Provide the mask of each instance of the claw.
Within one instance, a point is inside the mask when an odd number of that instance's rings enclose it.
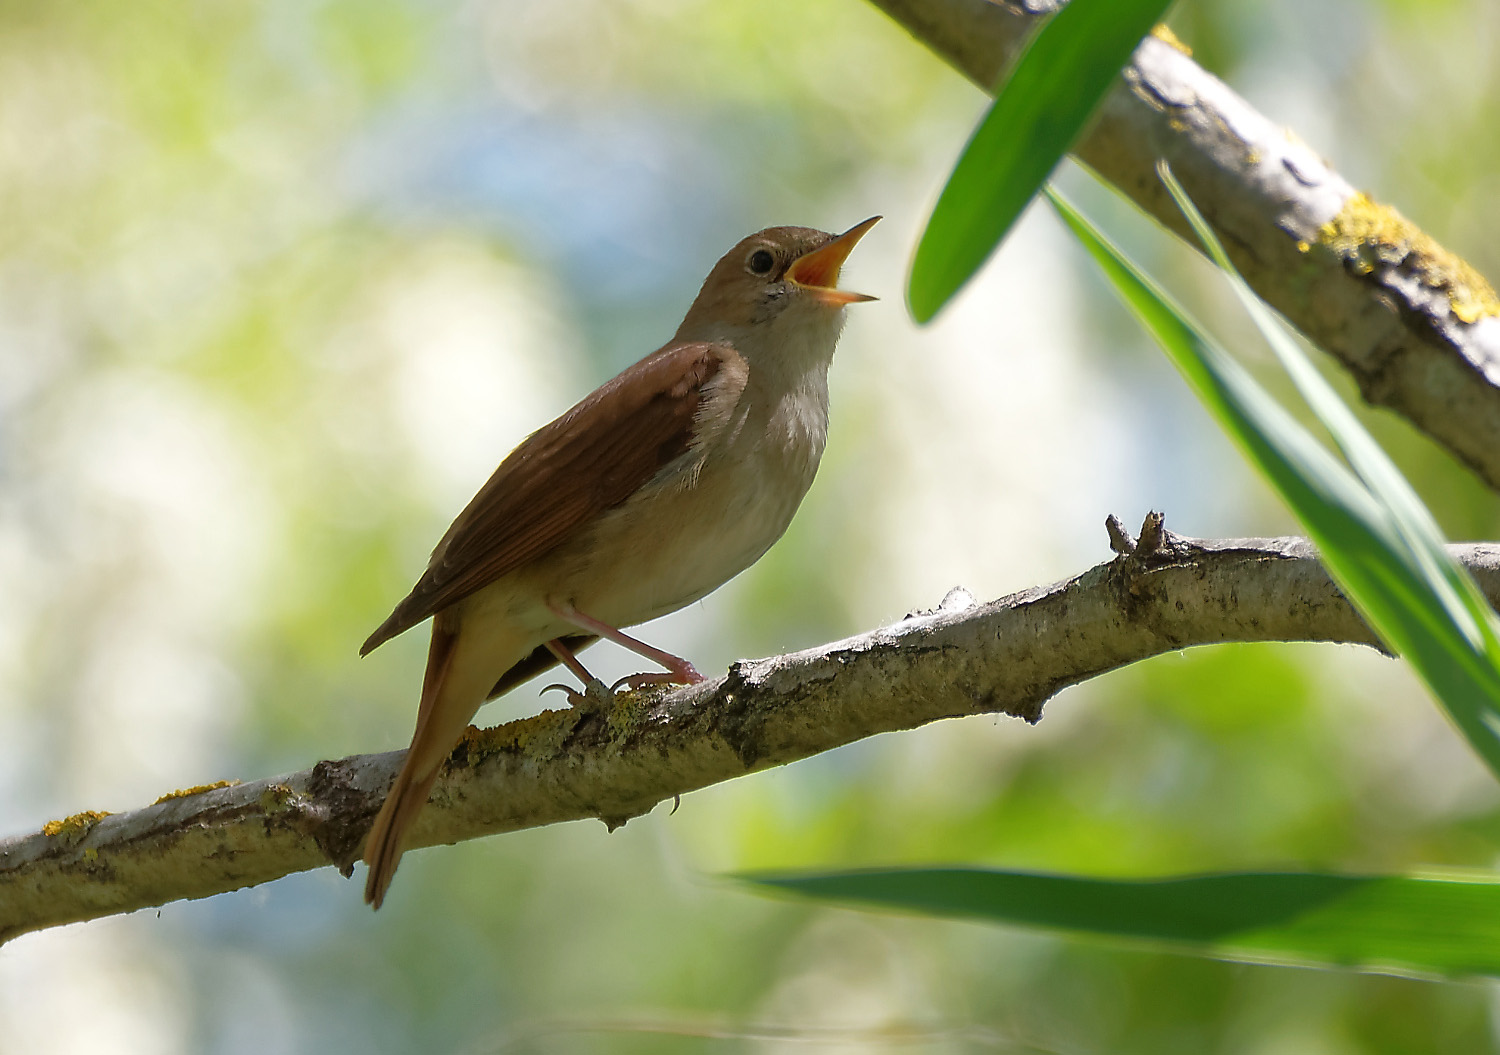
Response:
[[[542,693],[555,689],[563,692],[571,706],[584,712],[594,712],[606,710],[612,705],[614,693],[612,688],[607,688],[598,678],[590,678],[581,692],[565,684],[559,683],[550,684],[542,689]]]
[[[654,674],[642,673],[627,676],[620,679],[611,685],[610,692],[617,692],[622,685],[632,690],[671,682],[671,674]]]
[[[684,660],[680,670],[674,668],[673,675],[675,682],[679,684],[697,684],[708,680],[703,676],[690,663]]]
[[[684,664],[684,669],[667,672],[657,672],[633,674],[620,679],[611,686],[611,692],[617,691],[622,684],[632,690],[654,686],[693,684],[707,680],[688,664]]]

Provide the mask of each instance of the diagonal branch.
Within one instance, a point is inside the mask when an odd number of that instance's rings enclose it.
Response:
[[[1183,219],[1155,175],[1155,164],[1164,157],[1209,220],[1243,274],[1261,296],[1350,371],[1368,402],[1399,412],[1469,466],[1493,489],[1500,490],[1500,300],[1484,277],[1391,208],[1358,193],[1311,147],[1255,110],[1167,35],[1146,38],[1073,154],[1196,248]],[[870,0],[980,87],[988,91],[1044,15],[1061,6],[1059,0]]]
[[[672,796],[816,754],[879,733],[909,729],[946,717],[1004,713],[1036,722],[1047,699],[1066,687],[1149,656],[1200,644],[1233,641],[1323,641],[1374,644],[1374,638],[1329,580],[1306,541],[1296,538],[1196,541],[1165,533],[1153,514],[1138,544],[1111,522],[1115,559],[1068,580],[979,605],[962,589],[951,592],[941,607],[878,630],[799,653],[734,664],[724,679],[674,690],[623,695],[606,712],[552,711],[468,735],[455,751],[414,833],[414,844],[424,846],[597,816],[613,829]],[[123,815],[82,814],[0,843],[0,942],[30,930],[225,892],[333,863],[347,874],[402,755],[394,752],[321,762],[308,771],[256,782],[177,794]],[[1452,547],[1494,604],[1500,596],[1500,543]]]

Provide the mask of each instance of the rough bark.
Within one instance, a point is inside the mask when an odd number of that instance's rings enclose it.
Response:
[[[468,735],[453,754],[414,833],[414,845],[427,846],[569,820],[598,817],[613,829],[666,799],[741,775],[807,757],[870,736],[970,714],[1009,714],[1035,723],[1046,701],[1063,688],[1152,655],[1219,641],[1316,641],[1376,644],[1372,635],[1333,585],[1302,538],[1195,541],[1161,531],[1159,519],[1149,519],[1139,544],[1111,523],[1115,559],[1068,580],[981,604],[957,589],[936,610],[914,614],[892,626],[791,655],[735,663],[724,678],[667,692],[646,691],[618,696],[604,710],[555,710]],[[230,891],[329,864],[350,875],[367,829],[402,758],[393,752],[320,762],[310,770],[263,781],[175,793],[145,808],[122,814],[81,814],[0,843],[0,942],[30,930]],[[1453,546],[1493,603],[1500,598],[1500,544]]]
[[[1156,162],[1165,159],[1211,223],[1245,277],[1263,298],[1350,371],[1367,401],[1401,414],[1473,469],[1493,489],[1500,490],[1500,300],[1484,277],[1392,209],[1358,192],[1312,147],[1262,114],[1195,62],[1185,48],[1165,34],[1145,39],[1075,150],[1074,156],[1196,247],[1185,223],[1156,175]],[[1043,18],[1062,4],[1055,0],[1000,4],[985,0],[870,0],[927,46],[986,91]]]

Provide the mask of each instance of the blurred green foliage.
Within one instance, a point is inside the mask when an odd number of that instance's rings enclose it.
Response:
[[[918,225],[984,100],[875,10],[857,1],[590,0],[134,3],[0,3],[0,822],[12,833],[82,808],[131,809],[176,786],[303,768],[318,758],[401,747],[409,735],[424,644],[414,632],[358,662],[356,646],[415,577],[438,534],[512,443],[669,335],[714,258],[746,232],[777,222],[840,228],[878,211],[887,216],[848,265],[849,282],[886,299],[852,316],[834,371],[834,433],[819,481],[785,540],[739,582],[646,632],[709,671],[739,656],[806,646],[932,606],[956,581],[987,597],[1073,573],[1107,556],[1100,521],[1164,506],[1172,529],[1199,536],[1290,531],[1289,522],[1070,252],[1057,228],[1036,215],[931,332],[908,327],[898,291]],[[752,1025],[807,1031],[823,1051],[901,1051],[900,1030],[928,1032],[908,1050],[1084,1053],[1474,1052],[1495,1048],[1490,988],[1219,964],[1014,932],[770,904],[710,877],[753,868],[844,868],[934,861],[1122,875],[1275,867],[1493,866],[1500,822],[1493,786],[1401,668],[1350,648],[1230,646],[1143,663],[1063,694],[1037,727],[980,718],[879,739],[692,795],[611,835],[599,823],[559,827],[412,854],[378,916],[330,869],[238,894],[21,938],[0,953],[0,1052],[659,1052],[807,1050],[794,1039],[714,1039]],[[1494,4],[1366,5],[1187,3],[1173,25],[1233,85],[1489,274],[1500,271],[1495,121]],[[1399,421],[1366,414],[1453,537],[1500,537],[1495,500]],[[1126,244],[1213,324],[1223,308],[1208,268],[1143,228]],[[545,705],[526,687],[480,714],[488,722]],[[605,1028],[624,1020],[693,1036]]]

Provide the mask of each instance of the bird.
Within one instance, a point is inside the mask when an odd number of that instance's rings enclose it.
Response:
[[[384,900],[414,824],[445,762],[481,705],[560,662],[592,690],[602,690],[576,654],[602,637],[666,668],[623,679],[631,688],[704,681],[690,662],[624,633],[623,629],[673,612],[704,597],[755,562],[781,537],[813,481],[825,446],[828,422],[828,373],[848,305],[877,298],[836,288],[841,268],[855,245],[881,217],[874,216],[838,235],[796,226],[770,227],[742,239],[713,266],[673,337],[525,439],[508,455],[441,537],[416,585],[360,648],[361,657],[431,617],[431,638],[412,743],[366,838],[363,858],[368,867],[364,900],[377,910]],[[574,706],[589,707],[590,695],[568,692]]]

